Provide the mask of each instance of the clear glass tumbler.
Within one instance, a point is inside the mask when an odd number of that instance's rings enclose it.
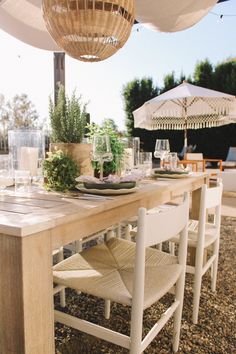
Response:
[[[152,152],[140,152],[139,159],[140,164],[139,165],[140,170],[142,170],[146,177],[151,175],[152,167]]]

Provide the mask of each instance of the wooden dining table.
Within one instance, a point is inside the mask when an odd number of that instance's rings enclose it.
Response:
[[[163,203],[168,202],[179,196],[185,191],[192,192],[192,217],[197,218],[201,186],[208,181],[208,175],[204,173],[193,173],[190,177],[178,179],[161,179],[141,182],[136,191],[125,195],[113,195],[111,199],[91,200],[82,200],[75,198],[47,192],[41,189],[22,195],[11,192],[0,199],[0,354],[55,354],[54,335],[52,260],[52,250],[111,226],[137,214],[139,207],[151,208]]]

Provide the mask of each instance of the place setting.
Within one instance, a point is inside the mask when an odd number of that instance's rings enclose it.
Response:
[[[155,146],[154,157],[159,158],[160,160],[160,167],[158,168],[154,168],[152,171],[152,176],[153,178],[164,179],[176,179],[185,178],[191,176],[192,172],[188,169],[190,168],[185,168],[181,165],[181,161],[178,160],[178,157],[176,152],[170,152],[170,147],[169,140],[167,139],[157,139],[156,142]]]
[[[87,198],[90,195],[94,194],[95,195],[107,196],[112,195],[121,195],[133,193],[138,190],[138,182],[143,176],[143,172],[138,169],[134,169],[134,165],[137,158],[135,150],[130,147],[130,140],[129,144],[124,139],[124,146],[123,155],[114,157],[111,151],[110,140],[109,135],[94,135],[92,142],[92,149],[91,160],[98,163],[99,177],[81,175],[75,179],[77,183],[76,188],[81,192],[86,193],[83,195]],[[109,162],[113,160],[114,158],[117,166],[115,174],[110,174],[104,178],[104,162]],[[137,152],[139,155],[139,146]],[[134,144],[137,144],[136,140]]]

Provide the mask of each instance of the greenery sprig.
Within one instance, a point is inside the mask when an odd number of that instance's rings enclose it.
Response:
[[[49,101],[49,113],[52,132],[51,133],[51,141],[57,143],[59,142],[64,143],[81,143],[84,136],[85,127],[87,123],[87,119],[86,104],[81,104],[81,96],[77,97],[76,96],[74,91],[71,97],[66,96],[64,86],[60,84],[58,92],[57,101],[55,106],[50,96]]]
[[[43,163],[43,171],[46,182],[45,183],[46,188],[50,190],[60,191],[64,191],[76,188],[75,187],[76,183],[75,178],[79,175],[78,167],[75,161],[73,160],[66,154],[60,150],[53,153],[49,152],[48,154],[48,158],[45,159]]]

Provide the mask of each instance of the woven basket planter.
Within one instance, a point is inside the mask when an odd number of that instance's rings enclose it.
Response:
[[[80,171],[80,175],[94,176],[94,171],[92,167],[91,160],[92,145],[90,144],[78,143],[51,143],[50,146],[50,152],[54,152],[58,150],[62,150],[65,154],[66,153],[76,162],[78,166]]]
[[[119,49],[123,46],[129,37],[134,20],[134,0],[43,0],[42,3],[44,19],[48,30],[55,41],[66,53],[75,58],[84,61],[101,61],[111,56]]]

